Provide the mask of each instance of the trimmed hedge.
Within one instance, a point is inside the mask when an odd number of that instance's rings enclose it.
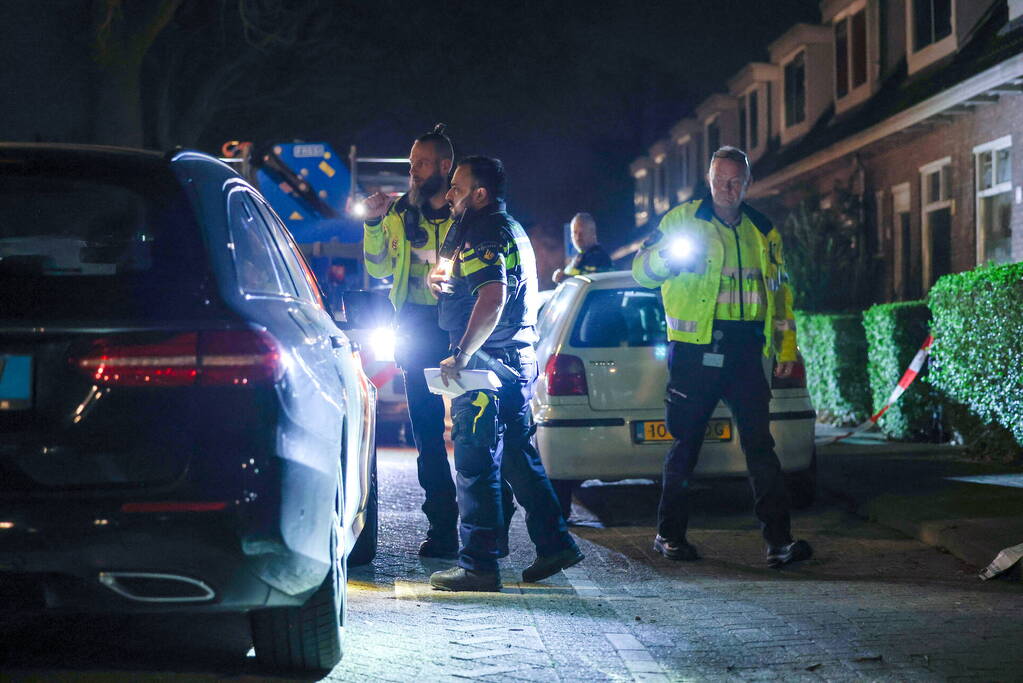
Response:
[[[867,342],[868,374],[874,410],[879,409],[888,398],[928,334],[931,312],[923,300],[875,305],[863,313],[863,324]],[[932,386],[924,382],[922,374],[879,420],[879,427],[886,437],[897,439],[908,439],[928,436],[934,425],[934,412],[941,399]]]
[[[936,340],[933,346],[929,381],[949,397],[963,404],[986,423],[996,422],[1010,431],[1018,444],[1023,444],[1023,263],[981,267],[971,271],[943,276],[929,291],[928,301],[933,317],[932,329]]]
[[[797,336],[806,368],[808,389],[821,421],[842,425],[858,423],[870,416],[870,389],[866,371],[867,363],[867,346],[861,315],[857,313],[833,314],[819,314],[796,312]]]

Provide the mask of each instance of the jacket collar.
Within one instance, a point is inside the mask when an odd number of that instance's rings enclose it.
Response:
[[[772,223],[767,217],[744,202],[740,205],[740,215],[744,215],[765,235],[769,234],[773,227]],[[710,222],[714,220],[715,216],[713,208],[713,201],[711,195],[707,194],[699,201],[699,205],[695,213],[696,218]]]

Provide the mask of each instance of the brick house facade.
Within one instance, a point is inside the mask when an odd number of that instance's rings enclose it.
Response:
[[[813,198],[827,206],[838,187],[862,199],[867,248],[876,257],[880,271],[872,290],[875,301],[909,300],[922,296],[940,275],[972,269],[983,262],[1023,262],[1023,0],[822,0],[820,26],[798,24],[769,45],[770,64],[750,64],[728,82],[729,97],[714,96],[671,130],[671,134],[632,164],[638,233],[654,228],[667,207],[707,191],[701,180],[710,154],[706,112],[712,108],[720,118],[723,103],[734,106],[714,142],[750,148],[755,180],[748,199],[778,221],[801,200]]]

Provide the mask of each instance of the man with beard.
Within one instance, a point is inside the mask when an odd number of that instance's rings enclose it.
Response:
[[[505,517],[502,496],[502,477],[526,511],[527,528],[538,556],[522,574],[524,582],[537,582],[584,559],[567,529],[554,492],[531,438],[534,431],[530,405],[539,370],[533,346],[538,305],[536,265],[531,244],[523,228],[504,211],[505,174],[500,160],[477,156],[459,161],[446,196],[456,219],[457,248],[449,267],[438,268],[430,280],[440,295],[440,325],[451,334],[452,353],[439,364],[445,385],[466,369],[491,369],[500,379],[499,389],[468,391],[452,400],[452,439],[455,444],[461,543],[457,566],[431,575],[432,587],[455,591],[500,591],[501,585],[497,562]]]
[[[447,356],[448,335],[438,327],[437,299],[430,289],[427,278],[437,259],[439,249],[451,225],[450,209],[445,199],[453,158],[452,144],[444,133],[444,124],[438,124],[433,131],[416,139],[410,153],[410,191],[392,203],[386,195],[378,192],[366,199],[367,216],[364,228],[364,252],[368,274],[376,278],[393,277],[390,299],[397,313],[396,363],[403,369],[408,409],[418,456],[417,462],[419,481],[426,495],[422,508],[429,521],[429,529],[418,553],[425,557],[454,558],[458,551],[457,523],[458,509],[444,439],[444,407],[441,397],[428,391],[423,371],[424,367],[437,367],[439,361]]]

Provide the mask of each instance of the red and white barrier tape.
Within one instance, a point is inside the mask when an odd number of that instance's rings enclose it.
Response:
[[[872,416],[866,421],[844,434],[816,441],[816,446],[830,445],[874,426],[880,418],[897,399],[901,396],[917,377],[929,353],[933,340],[933,335],[928,335],[907,369],[893,390],[885,404]]]

